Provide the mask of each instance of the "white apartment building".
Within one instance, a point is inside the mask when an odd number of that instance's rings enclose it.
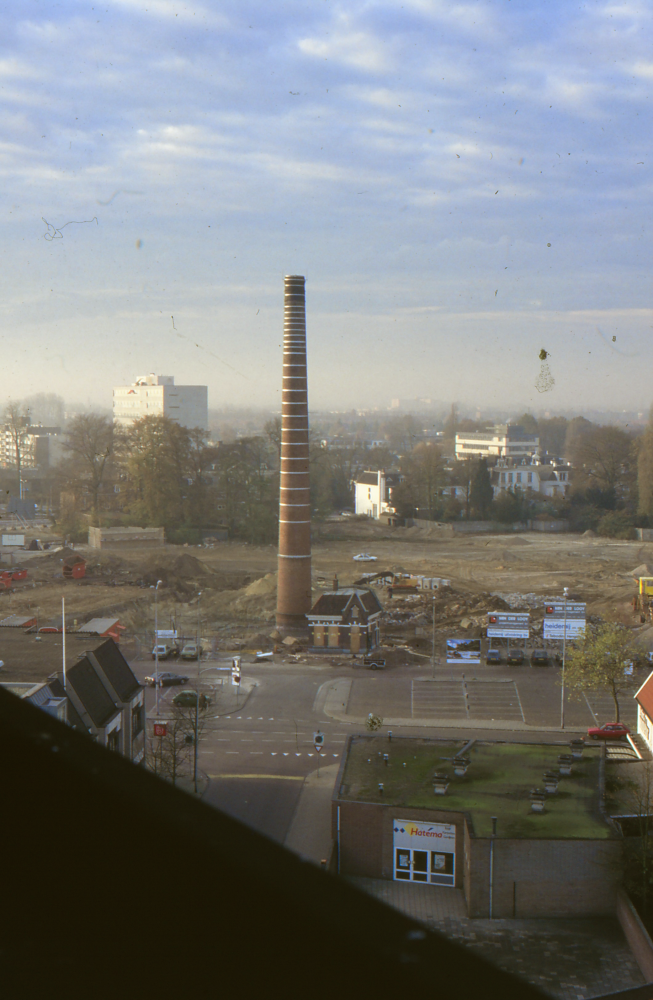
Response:
[[[134,383],[128,386],[121,386],[113,388],[113,414],[114,422],[123,426],[130,426],[137,420],[146,416],[165,416],[183,426],[208,430],[208,390],[206,386],[197,385],[176,387],[173,376],[149,375],[138,377]]]
[[[387,474],[382,470],[368,471],[360,475],[354,482],[355,498],[355,513],[377,519],[383,514],[392,514],[396,510],[391,506],[392,500],[392,488],[400,482],[401,478],[398,474]]]
[[[565,496],[569,490],[571,469],[567,467],[534,464],[530,465],[523,464],[515,466],[507,467],[499,463],[491,473],[491,478],[495,499],[503,490],[513,490],[530,491],[550,497]]]
[[[498,424],[491,430],[480,432],[466,432],[456,433],[455,442],[455,454],[457,459],[462,460],[470,458],[487,457],[495,457],[519,459],[533,456],[539,449],[539,437],[524,432],[522,428],[516,425],[504,424]]]
[[[46,468],[60,460],[63,454],[61,432],[61,427],[46,427],[42,425],[29,425],[21,431],[19,445],[20,449],[21,467],[25,469]],[[9,425],[0,426],[0,467],[17,467],[16,441]]]

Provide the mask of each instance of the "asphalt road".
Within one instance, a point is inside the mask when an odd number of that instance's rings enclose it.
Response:
[[[433,685],[422,694],[428,674],[423,667],[404,667],[373,675],[346,665],[336,667],[319,664],[243,664],[243,679],[257,683],[239,709],[221,715],[219,704],[210,710],[211,719],[200,747],[199,770],[209,778],[204,800],[282,843],[289,828],[305,776],[320,765],[340,762],[348,736],[364,731],[358,721],[338,721],[325,716],[318,693],[324,683],[340,678],[355,679],[347,711],[360,719],[372,710],[386,716],[410,716],[410,688],[417,688],[419,705],[413,707],[415,718],[424,718]],[[477,669],[478,678],[507,678],[497,703],[498,684],[480,686],[491,700],[484,703],[485,694],[475,695],[479,723],[497,708],[512,712],[508,720],[522,721],[525,712],[528,723],[543,726],[543,730],[511,731],[509,721],[505,729],[483,729],[393,726],[393,736],[502,739],[527,742],[554,740],[566,745],[570,736],[558,730],[560,715],[560,691],[557,668],[517,668],[507,675],[505,668]],[[594,725],[592,710],[602,722],[611,720],[612,709],[608,699],[591,697],[589,705],[582,700],[568,703],[569,725]],[[176,664],[173,660],[165,668],[197,678],[197,663]],[[446,674],[446,691],[458,713],[460,698],[454,689],[460,680]],[[132,661],[132,666],[139,679],[152,672],[151,661]],[[316,755],[313,737],[318,728],[326,735],[321,758]],[[160,710],[164,711],[178,688],[169,688],[160,693]],[[148,688],[146,700],[149,713],[154,709],[154,692]],[[625,698],[630,715],[633,698]],[[519,690],[519,699],[514,699],[514,686]],[[385,736],[388,727],[381,727],[380,734]]]

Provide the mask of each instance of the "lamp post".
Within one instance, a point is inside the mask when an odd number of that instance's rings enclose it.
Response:
[[[565,670],[566,648],[566,633],[567,611],[567,603],[569,592],[569,588],[563,588],[564,602],[563,635],[562,664],[561,693],[561,729],[565,728]]]
[[[197,795],[198,738],[198,724],[199,704],[201,673],[201,648],[200,644],[201,626],[201,606],[200,604],[202,592],[198,592],[198,599],[197,639],[197,651],[198,677],[196,695],[195,717],[194,724],[194,744],[193,775],[194,791]]]
[[[158,580],[155,587],[155,639],[154,643],[155,659],[155,717],[158,717],[159,705],[159,676],[158,645],[158,589],[162,581]]]
[[[434,594],[432,605],[432,673],[432,680],[435,680],[435,596]]]

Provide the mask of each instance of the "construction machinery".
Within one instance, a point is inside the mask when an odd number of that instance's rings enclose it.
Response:
[[[633,598],[633,609],[635,614],[639,613],[642,622],[653,619],[653,576],[645,576],[638,579],[638,593]]]

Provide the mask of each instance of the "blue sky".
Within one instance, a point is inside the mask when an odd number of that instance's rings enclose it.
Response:
[[[647,409],[651,399],[651,84],[653,80],[652,4],[437,0],[183,3],[172,0],[114,0],[101,4],[23,0],[5,4],[0,15],[0,82],[3,111],[0,152],[2,358],[5,396],[57,390],[67,398],[110,406],[111,387],[150,371],[176,375],[177,382],[209,384],[210,405],[277,406],[279,399],[283,274],[307,275],[311,405],[323,407],[386,405],[392,397],[426,396],[487,407]],[[546,393],[536,390],[542,347],[556,384]]]

